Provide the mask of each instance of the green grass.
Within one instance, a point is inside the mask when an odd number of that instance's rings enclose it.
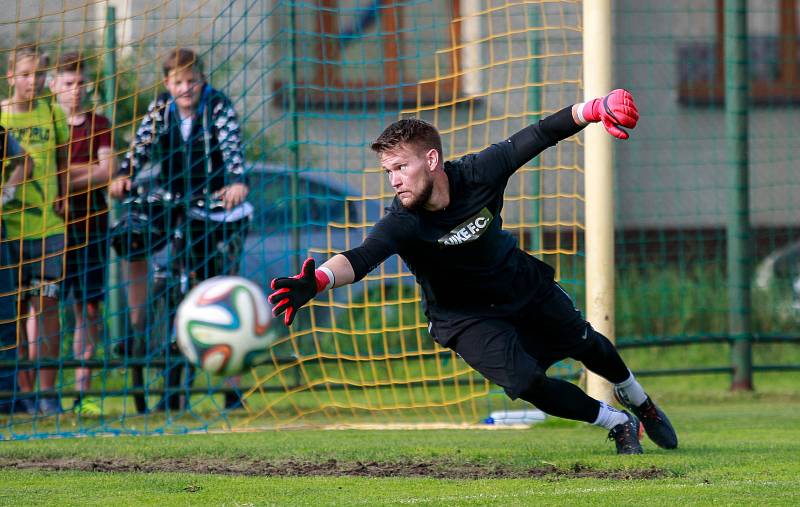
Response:
[[[445,480],[410,478],[313,477],[288,478],[231,476],[191,473],[115,473],[22,471],[0,467],[3,492],[0,504],[114,505],[446,505],[688,505],[795,505],[800,504],[800,374],[771,373],[756,375],[756,393],[727,392],[728,376],[646,379],[646,386],[668,411],[680,434],[680,448],[675,451],[660,450],[646,440],[644,456],[617,457],[603,430],[583,424],[554,419],[528,430],[484,431],[480,430],[392,431],[300,431],[149,437],[128,437],[4,442],[0,447],[0,461],[62,459],[125,461],[146,464],[165,459],[220,460],[236,464],[259,459],[280,465],[290,460],[316,462],[436,462],[498,466],[520,470],[552,464],[566,471],[578,463],[595,470],[643,469],[654,467],[665,471],[664,478],[635,480],[573,478]]]
[[[132,397],[108,396],[103,401],[103,417],[78,417],[72,414],[64,414],[58,418],[0,417],[0,438],[28,438],[32,436],[161,433],[179,434],[206,428],[216,430],[246,426],[258,428],[304,424],[328,425],[345,423],[426,422],[477,422],[494,410],[519,407],[507,399],[498,387],[492,387],[490,396],[486,397],[487,387],[481,377],[460,362],[458,380],[472,379],[472,385],[451,386],[432,380],[422,385],[396,385],[380,389],[349,386],[347,390],[319,386],[291,394],[271,392],[254,392],[247,401],[249,411],[239,411],[222,415],[222,394],[202,394],[192,397],[192,412],[168,419],[162,414],[136,415]],[[622,350],[623,357],[633,372],[702,366],[726,366],[731,352],[726,344],[698,344],[690,346],[659,348],[651,347]],[[669,400],[680,401],[699,392],[704,400],[710,392],[726,392],[730,382],[729,375],[707,375],[643,377],[643,383]],[[754,363],[759,364],[800,364],[800,347],[790,344],[762,344],[754,347]],[[344,376],[352,380],[388,378],[386,364],[351,363],[342,371],[332,362],[325,367],[325,376],[333,381]],[[800,374],[774,373],[757,377],[756,384],[759,393],[788,392],[800,385]],[[430,358],[422,369],[419,361],[411,361],[404,370],[394,372],[395,378],[419,378],[423,370],[430,376],[438,371]],[[320,378],[323,370],[313,361],[306,366],[306,378]],[[566,373],[581,365],[569,362],[564,369],[554,368],[549,373],[555,375]],[[122,387],[123,383],[109,375],[105,385]],[[247,387],[256,382],[248,372],[241,381]],[[442,363],[442,372],[451,374],[453,366],[451,361]],[[287,383],[295,382],[294,372],[290,371],[284,376]],[[203,387],[207,380],[202,375],[194,385]],[[260,377],[272,370],[264,366],[258,370]],[[159,399],[159,392],[150,397],[151,406]],[[758,378],[770,378],[768,385],[762,385]],[[369,411],[367,407],[383,407],[381,412]],[[69,409],[72,400],[64,399],[63,406]],[[271,379],[265,383],[276,387],[278,381]],[[220,385],[220,379],[214,379],[213,385]],[[102,379],[97,379],[95,386],[102,385]],[[393,366],[404,366],[399,360]]]
[[[302,365],[275,372],[275,367],[270,364],[255,369],[257,381],[248,373],[243,376],[242,386],[257,385],[279,389],[324,378],[333,383],[363,385],[377,382],[396,386],[383,389],[363,389],[356,387],[330,392],[323,386],[314,387],[281,400],[273,405],[276,395],[258,393],[248,400],[256,411],[268,405],[284,419],[319,409],[322,400],[335,407],[359,405],[369,407],[434,405],[446,400],[452,402],[455,390],[437,382],[437,378],[456,377],[461,381],[474,378],[477,391],[484,389],[478,375],[455,374],[452,368],[463,367],[454,355],[434,356],[434,345],[425,328],[424,317],[413,294],[400,286],[369,279],[367,297],[353,299],[354,308],[351,312],[333,313],[336,326],[319,327],[289,339],[284,337],[271,349],[277,357],[288,358],[294,355],[303,358]],[[690,266],[672,265],[638,269],[634,266],[617,273],[617,336],[620,343],[652,344],[664,337],[724,334],[727,324],[727,293],[721,267],[698,264]],[[730,345],[705,343],[676,347],[623,348],[622,355],[633,371],[717,367],[730,367]],[[800,317],[785,308],[789,298],[786,287],[774,287],[766,291],[754,291],[753,328],[756,334],[796,335]],[[147,431],[157,431],[164,426],[163,419],[153,418],[150,425],[135,416],[131,397],[105,396],[103,407],[107,420],[99,425],[88,419],[83,427],[67,426],[62,431],[140,431],[147,424]],[[753,363],[758,366],[799,367],[800,347],[793,343],[756,343],[753,348]],[[195,395],[193,403],[201,420],[175,426],[178,430],[199,427],[218,418],[222,395]],[[579,304],[584,300],[580,258],[566,256],[561,262],[563,283]],[[93,388],[114,391],[124,390],[131,383],[124,368],[110,368],[102,372],[96,370]],[[194,387],[210,386],[211,393],[220,385],[220,378],[207,379],[201,373]],[[74,389],[74,371],[63,369],[62,389]],[[568,361],[558,371],[550,370],[552,375],[574,374],[580,366]],[[431,379],[425,386],[399,387],[397,381]],[[71,357],[71,337],[68,332],[62,342],[63,357]],[[347,407],[319,411],[319,417],[325,419],[331,411],[347,412]],[[17,425],[15,433],[26,433],[28,429]],[[161,384],[157,381],[150,388],[156,393]],[[106,351],[100,349],[95,357],[105,357]],[[342,361],[322,360],[336,356]],[[423,410],[425,418],[431,416],[428,410]],[[64,328],[70,328],[67,317]]]

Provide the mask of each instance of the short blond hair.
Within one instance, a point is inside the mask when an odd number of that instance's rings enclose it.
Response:
[[[203,65],[196,52],[190,49],[184,48],[176,48],[169,52],[163,62],[162,67],[164,77],[167,77],[172,70],[193,70],[198,72],[199,74],[204,75]]]
[[[38,58],[39,65],[45,67],[49,65],[49,57],[46,52],[43,52],[36,43],[22,43],[11,50],[8,57],[8,69],[13,72],[17,63],[21,60],[28,58]]]

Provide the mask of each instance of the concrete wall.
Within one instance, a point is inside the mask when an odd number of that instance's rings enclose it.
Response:
[[[348,181],[355,193],[387,191],[379,174],[363,177],[363,170],[377,165],[367,146],[387,124],[405,114],[419,115],[437,123],[444,134],[446,155],[453,156],[476,150],[508,135],[541,116],[581,99],[581,3],[573,2],[510,5],[500,0],[461,1],[462,11],[473,22],[471,35],[458,32],[448,0],[427,0],[411,4],[400,14],[401,81],[411,83],[427,79],[452,77],[452,36],[457,33],[470,57],[470,72],[475,99],[453,103],[441,99],[430,107],[415,102],[366,106],[299,108],[296,115],[302,167]],[[619,0],[614,3],[616,84],[631,89],[640,105],[642,120],[630,141],[617,143],[617,219],[620,227],[717,227],[725,224],[727,184],[723,110],[716,108],[689,108],[677,104],[677,47],[688,42],[713,42],[716,0]],[[288,82],[290,75],[288,5],[274,0],[114,0],[120,18],[131,18],[118,26],[120,40],[127,43],[120,65],[137,71],[141,87],[158,84],[160,58],[174,45],[192,46],[203,52],[214,84],[226,90],[234,99],[251,134],[250,143],[277,147],[268,156],[278,162],[293,163],[290,149],[294,126],[287,105],[275,91],[275,82]],[[790,225],[800,221],[800,201],[794,165],[799,153],[795,133],[800,127],[794,108],[776,107],[753,109],[750,119],[752,221],[757,225]],[[39,0],[17,3],[0,17],[0,40],[5,48],[24,38],[36,38],[49,46],[92,47],[99,44],[105,4],[78,0]],[[581,199],[568,196],[582,194],[582,155],[579,137],[541,155],[543,192],[563,197],[543,199],[544,219],[579,223],[583,222]],[[340,76],[382,82],[381,39],[374,24],[363,38],[341,47]],[[313,80],[317,42],[317,11],[299,3],[296,60],[298,80],[307,83]],[[755,35],[769,34],[777,22],[777,0],[752,2],[748,28]],[[352,26],[370,2],[346,0],[341,3],[341,30]],[[507,208],[507,221],[525,222],[531,202],[512,199]],[[513,181],[508,194],[513,198],[529,191],[537,173],[525,173]]]
[[[724,225],[728,206],[726,194],[729,187],[726,166],[724,111],[721,107],[703,108],[681,107],[677,99],[678,70],[677,46],[692,41],[713,42],[716,31],[715,0],[689,0],[666,2],[651,0],[621,0],[615,3],[616,25],[616,67],[619,84],[629,87],[637,97],[643,116],[633,140],[617,149],[618,199],[618,219],[622,226],[700,227]],[[750,152],[751,212],[753,223],[758,226],[793,225],[800,221],[800,183],[796,166],[800,153],[796,133],[800,127],[795,108],[783,106],[754,107],[749,114]],[[751,36],[774,35],[777,31],[777,1],[750,2],[748,26]]]

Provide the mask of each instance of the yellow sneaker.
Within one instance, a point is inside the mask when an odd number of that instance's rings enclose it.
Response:
[[[94,416],[101,415],[102,411],[97,399],[87,397],[75,402],[73,409],[74,413],[86,416]]]

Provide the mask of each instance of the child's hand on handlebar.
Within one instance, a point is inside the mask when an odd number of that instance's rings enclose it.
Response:
[[[113,180],[109,186],[109,192],[112,197],[116,199],[120,199],[126,195],[131,189],[131,182],[130,178],[126,177],[122,177]]]
[[[226,209],[230,210],[232,208],[242,203],[246,198],[249,192],[249,188],[244,183],[235,183],[218,190],[213,197],[222,199]]]

